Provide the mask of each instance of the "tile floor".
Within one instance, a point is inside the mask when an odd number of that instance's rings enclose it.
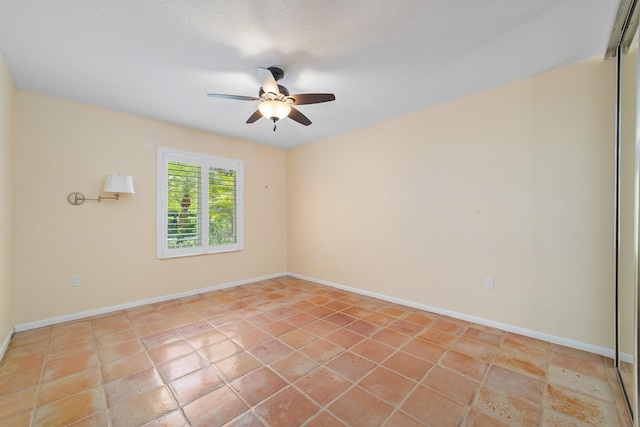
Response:
[[[275,279],[15,334],[0,367],[0,426],[303,426],[558,426],[624,426],[629,424],[610,359],[490,328],[287,277]]]

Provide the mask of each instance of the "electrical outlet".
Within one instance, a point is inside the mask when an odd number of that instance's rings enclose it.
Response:
[[[491,277],[485,277],[484,280],[484,285],[485,289],[490,290],[495,290],[494,283],[494,279]]]
[[[80,286],[80,276],[78,275],[72,275],[70,278],[70,286],[72,287],[76,287]]]

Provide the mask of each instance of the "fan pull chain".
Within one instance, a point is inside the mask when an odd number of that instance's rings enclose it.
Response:
[[[277,127],[276,123],[276,119],[274,118],[272,119],[274,123],[273,131],[275,132]]]

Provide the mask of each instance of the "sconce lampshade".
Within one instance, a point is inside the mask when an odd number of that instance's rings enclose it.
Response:
[[[106,176],[105,181],[103,192],[110,193],[134,193],[134,189],[132,180],[132,176],[118,175],[113,174]]]
[[[291,110],[291,106],[285,102],[272,100],[270,101],[264,101],[259,104],[258,108],[263,117],[270,119],[275,119],[279,120],[283,118],[288,116]]]

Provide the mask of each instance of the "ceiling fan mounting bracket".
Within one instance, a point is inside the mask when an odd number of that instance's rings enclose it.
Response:
[[[284,77],[285,73],[284,72],[281,68],[273,66],[272,67],[268,67],[268,69],[271,73],[276,81],[280,80]]]

